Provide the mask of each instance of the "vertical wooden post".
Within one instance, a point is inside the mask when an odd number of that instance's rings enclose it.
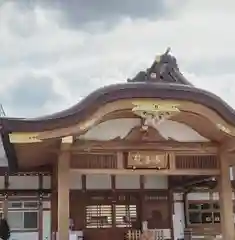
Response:
[[[171,189],[169,189],[169,175],[168,177],[168,196],[169,210],[171,218],[169,218],[170,222],[171,234],[171,239],[175,239],[174,236],[174,231],[173,218],[174,213],[175,215],[174,210],[174,199],[173,190]]]
[[[57,222],[58,216],[58,184],[57,177],[58,179],[57,172],[57,162],[53,167],[51,177],[51,187],[52,191],[51,196],[51,236],[52,238],[50,239],[54,240],[55,239],[55,235],[58,230],[58,220]]]
[[[3,206],[3,216],[6,220],[8,217],[8,196],[9,180],[9,175],[6,171],[4,177],[4,188],[6,192],[5,191]]]
[[[58,236],[57,240],[69,240],[69,202],[70,204],[69,197],[69,189],[70,179],[69,181],[70,173],[69,175],[70,169],[70,146],[72,142],[72,137],[66,137],[62,139],[61,148],[61,152],[58,158],[58,166],[57,164],[58,169],[57,174],[58,172]]]
[[[173,153],[169,153],[169,166],[170,170],[175,170],[176,168],[175,163],[176,165],[175,160],[175,154]]]
[[[39,183],[38,190],[38,194],[39,210],[39,214],[38,218],[39,224],[38,228],[39,228],[38,238],[39,240],[43,240],[43,198],[42,194],[43,184],[43,177],[41,173],[39,173],[38,177]]]
[[[143,227],[143,222],[147,221],[146,220],[146,214],[144,213],[145,207],[144,191],[145,187],[145,183],[146,179],[145,175],[140,175],[140,184],[139,199],[140,203],[139,201],[139,216],[141,224],[141,228],[142,232],[144,230]]]
[[[234,240],[235,238],[234,229],[233,210],[232,189],[230,179],[230,174],[228,160],[228,155],[224,153],[220,155],[220,172],[219,185],[220,193],[219,191],[220,203],[221,224],[222,235],[223,239],[228,240]]]

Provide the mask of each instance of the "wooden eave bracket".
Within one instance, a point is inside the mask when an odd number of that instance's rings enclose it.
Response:
[[[60,148],[62,152],[70,151],[71,149],[71,147],[74,141],[74,137],[72,136],[67,136],[62,138],[61,139],[61,146]]]
[[[72,136],[65,136],[67,137],[63,137],[61,141],[62,143],[71,144],[73,143],[74,139],[74,137]]]
[[[229,153],[230,152],[235,151],[235,138],[234,138],[230,139],[231,140],[225,142],[225,143],[221,145],[220,150],[221,152],[225,152]]]

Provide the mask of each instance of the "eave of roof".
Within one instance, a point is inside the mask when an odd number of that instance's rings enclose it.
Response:
[[[219,97],[207,91],[190,86],[177,84],[153,83],[125,83],[123,84],[116,84],[101,88],[93,92],[80,102],[67,110],[50,115],[42,117],[30,119],[14,118],[1,118],[2,128],[2,132],[21,132],[50,130],[52,125],[57,128],[72,125],[75,121],[78,122],[83,120],[91,114],[95,112],[99,107],[105,104],[119,100],[142,98],[154,98],[166,100],[180,100],[191,101],[195,103],[201,104],[215,111],[231,125],[235,125],[235,111],[225,102]]]
[[[17,157],[15,152],[14,145],[10,143],[8,134],[12,132],[38,132],[66,127],[84,120],[96,111],[102,106],[106,104],[120,100],[133,99],[144,99],[153,98],[165,100],[174,100],[189,101],[203,105],[215,111],[226,121],[235,127],[235,111],[219,97],[207,91],[196,88],[189,82],[184,77],[180,72],[175,57],[169,55],[169,48],[165,53],[157,58],[149,69],[138,73],[135,78],[129,79],[127,83],[111,85],[96,90],[81,101],[69,109],[46,116],[31,119],[25,118],[0,118],[1,124],[1,131],[3,143],[9,164],[9,169],[13,171],[18,170]]]

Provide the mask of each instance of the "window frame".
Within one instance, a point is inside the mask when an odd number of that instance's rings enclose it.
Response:
[[[219,213],[220,215],[220,208],[217,209],[213,208],[213,204],[217,203],[218,204],[219,204],[219,200],[187,200],[186,203],[186,220],[187,226],[195,227],[200,226],[212,226],[220,224],[220,222],[215,222],[215,220],[213,218],[212,220],[212,222],[204,223],[201,221],[201,223],[190,223],[189,218],[190,213],[194,213],[192,212],[198,213],[198,212],[202,215],[202,213],[212,213],[212,219],[213,217],[213,216],[215,213]],[[208,204],[206,203],[210,204],[210,208],[206,209],[189,209],[189,205],[192,204]],[[202,216],[200,217],[202,218]]]
[[[137,204],[129,204],[121,203],[119,204],[95,204],[87,205],[85,211],[85,228],[88,229],[106,229],[115,227],[116,228],[132,228],[133,220],[132,218],[137,219],[138,219],[138,208]],[[93,218],[98,217],[96,218],[102,217],[102,207],[104,207],[104,212],[105,210],[111,215],[107,216],[104,216],[109,218],[107,223],[102,224],[98,223],[99,219],[98,221],[97,219],[97,223],[89,223],[90,218],[89,214],[93,215],[91,214],[91,210],[92,211],[98,215],[94,215]],[[119,215],[120,213],[119,214],[120,209],[125,211],[126,214],[122,216],[123,215]],[[123,217],[123,222],[117,221],[121,217]],[[129,221],[125,223],[124,220],[125,216]],[[90,207],[90,211],[89,213],[89,209]]]
[[[115,219],[115,223],[114,223],[116,228],[132,228],[133,220],[133,219],[137,220],[138,216],[137,211],[137,205],[135,204],[127,204],[129,205],[123,204],[116,204],[114,205]],[[125,214],[126,215],[119,215],[119,212],[117,211],[124,210]],[[122,222],[118,221],[121,216],[123,218]],[[125,222],[124,219],[124,218],[126,218],[129,220]]]
[[[21,221],[23,227],[17,228],[10,226],[12,232],[22,232],[20,231],[29,232],[35,232],[39,230],[39,201],[37,200],[9,200],[8,203],[8,213],[12,213],[19,212],[22,214]],[[25,213],[30,213],[36,213],[37,215],[37,227],[35,228],[29,228],[25,227]],[[21,207],[11,207],[10,204],[13,203],[21,203]],[[27,206],[26,207],[27,203],[35,203],[35,207],[31,207]]]
[[[92,205],[87,205],[85,209],[85,228],[88,229],[103,229],[112,228],[113,224],[112,211],[112,205],[110,204],[90,204]],[[101,222],[100,224],[98,219],[97,219],[97,223],[93,222],[92,224],[92,217],[96,218],[108,217],[107,218],[107,223],[102,224]],[[102,211],[107,211],[107,213],[110,213],[110,216],[103,215]],[[93,215],[92,212],[96,213],[98,215]],[[109,221],[111,218],[111,223],[109,223]],[[109,217],[110,219],[108,219]],[[90,219],[90,223],[89,221]]]

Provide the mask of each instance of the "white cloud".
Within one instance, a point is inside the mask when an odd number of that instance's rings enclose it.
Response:
[[[219,95],[235,107],[234,89],[235,85],[235,70],[228,73],[221,71],[231,59],[235,60],[235,31],[232,25],[235,21],[235,2],[228,0],[223,1],[217,0],[211,1],[189,0],[179,6],[168,0],[169,7],[172,14],[171,18],[162,19],[157,21],[150,21],[146,19],[133,20],[126,18],[111,30],[105,32],[95,33],[87,32],[81,30],[61,28],[59,24],[62,13],[37,7],[34,11],[27,11],[22,15],[21,10],[12,3],[5,3],[0,10],[0,67],[0,92],[6,91],[25,74],[32,73],[42,76],[47,76],[53,79],[53,86],[56,91],[64,95],[64,103],[60,105],[56,104],[48,99],[40,111],[44,113],[57,111],[76,103],[79,99],[98,87],[112,83],[125,81],[127,77],[131,77],[138,71],[144,69],[152,62],[155,55],[164,52],[167,46],[172,46],[173,54],[177,57],[181,69],[196,86],[209,90]],[[206,65],[221,69],[219,75],[198,73],[198,69],[205,69]],[[21,106],[6,106],[13,115],[15,109]],[[22,115],[30,115],[30,112],[22,112]],[[207,62],[217,62],[214,65]],[[188,68],[196,65],[196,67]]]

